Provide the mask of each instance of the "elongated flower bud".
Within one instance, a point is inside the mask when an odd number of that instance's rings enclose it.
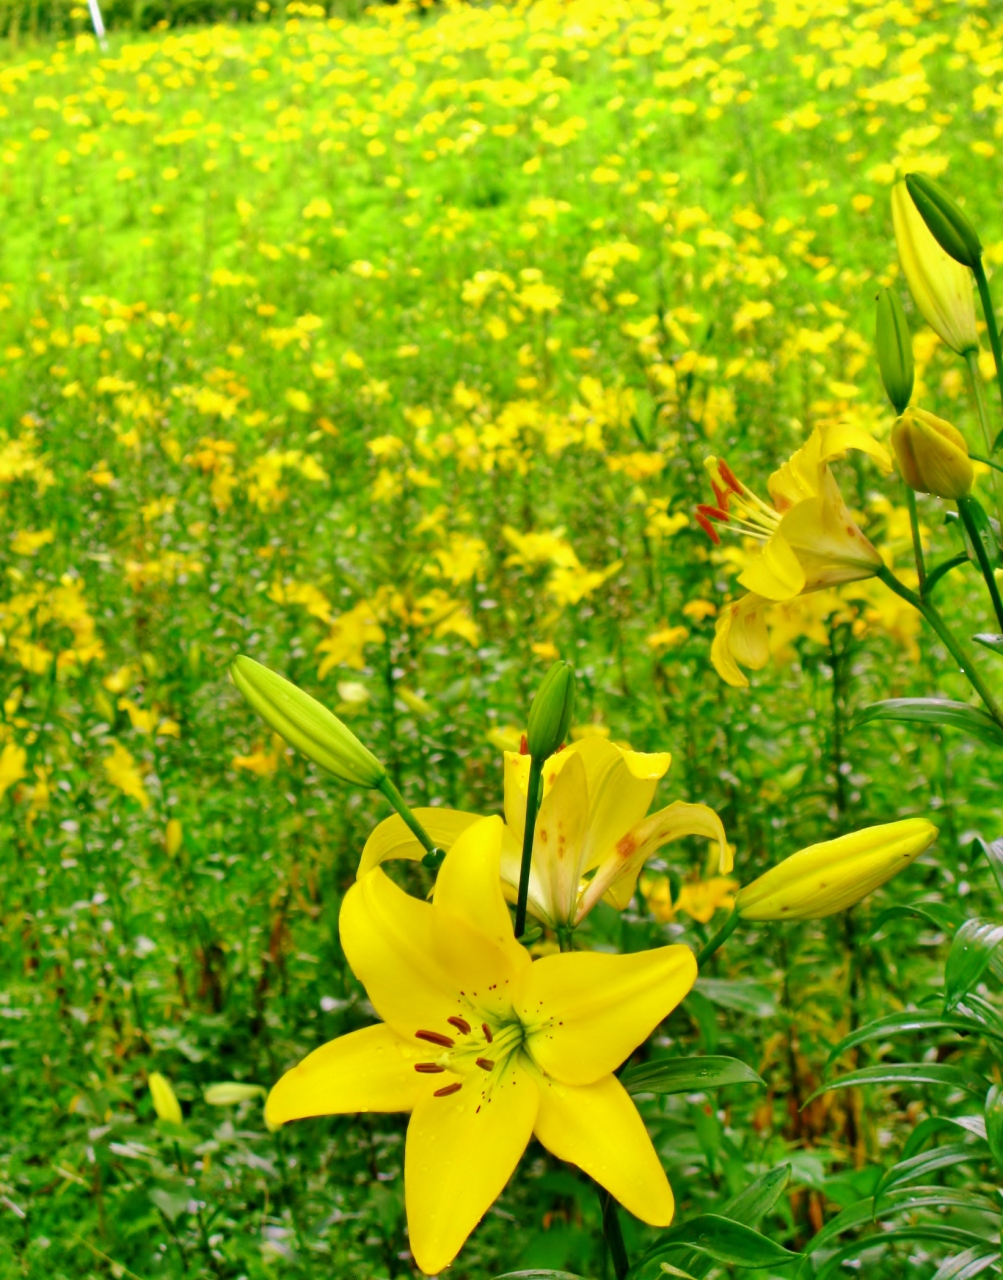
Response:
[[[160,1120],[179,1125],[183,1123],[183,1118],[181,1108],[177,1098],[168,1080],[158,1072],[154,1072],[149,1075],[148,1084],[155,1112]]]
[[[346,782],[367,788],[377,789],[387,776],[383,765],[358,739],[342,721],[315,699],[281,676],[242,654],[233,661],[230,670],[232,679],[245,698],[264,720],[291,745],[323,768]]]
[[[914,384],[914,364],[911,335],[906,317],[897,292],[887,288],[882,290],[877,299],[876,334],[876,347],[881,378],[890,401],[898,414],[902,414],[909,404]]]
[[[930,231],[903,182],[898,182],[892,190],[892,213],[899,258],[915,303],[927,322],[951,349],[961,355],[978,348],[972,278],[969,271],[947,254]]]
[[[552,665],[535,696],[529,713],[527,729],[527,743],[530,756],[535,759],[542,760],[555,752],[565,740],[573,714],[575,691],[575,680],[574,671],[568,663],[560,660]]]
[[[799,851],[740,890],[736,896],[735,908],[742,919],[756,921],[819,919],[839,912],[855,904],[907,866],[936,840],[938,829],[925,819],[908,819],[898,822],[870,827]]]
[[[903,479],[914,491],[933,494],[945,499],[956,500],[970,493],[975,477],[965,438],[951,423],[921,409],[908,409],[897,421],[892,431],[891,440]]]
[[[905,178],[906,187],[917,209],[940,246],[955,260],[970,269],[974,269],[982,257],[982,247],[978,236],[968,217],[940,185],[928,176],[921,174],[908,174]]]
[[[204,1092],[204,1098],[207,1104],[217,1106],[233,1105],[265,1096],[266,1090],[260,1085],[235,1082],[225,1082],[208,1086]]]

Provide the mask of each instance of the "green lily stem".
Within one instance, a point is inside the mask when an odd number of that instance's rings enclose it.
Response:
[[[1003,352],[992,299],[984,267],[980,257],[973,270],[979,292],[996,369],[999,392],[1003,405]],[[993,451],[990,441],[990,452]]]
[[[908,485],[904,485],[909,514],[914,554],[917,570],[920,592],[922,595],[926,579],[926,574],[917,509],[915,492]]]
[[[629,1261],[624,1241],[616,1202],[609,1192],[597,1185],[602,1214],[603,1236],[609,1256],[612,1262],[616,1280],[624,1280],[629,1270]]]
[[[539,806],[542,771],[544,762],[542,758],[531,757],[528,786],[524,836],[514,931],[516,938],[520,938],[525,931],[530,871],[535,833],[535,827]]]
[[[957,499],[958,510],[967,532],[969,540],[974,547],[983,576],[985,580],[1001,631],[1003,631],[1003,605],[990,561],[983,541],[979,534],[971,509],[971,501],[967,496]]]
[[[737,928],[740,918],[738,911],[734,909],[720,929],[716,932],[700,951],[696,958],[698,968],[702,968],[705,963],[714,955]]]
[[[950,630],[939,611],[927,600],[922,598],[902,583],[886,566],[882,566],[875,574],[888,588],[919,611],[943,642],[995,721],[1003,728],[1003,714],[996,700],[984,682],[971,657]]]
[[[385,775],[377,788],[385,797],[400,816],[409,829],[413,833],[427,853],[434,853],[435,845],[425,830],[417,820],[398,789],[388,775]]]
[[[970,350],[964,354],[969,378],[969,387],[974,400],[988,456],[993,453],[994,435],[989,416],[988,404],[981,374],[978,364],[978,351]],[[994,469],[992,477],[992,483],[997,515],[1003,526],[1003,480],[998,472]]]

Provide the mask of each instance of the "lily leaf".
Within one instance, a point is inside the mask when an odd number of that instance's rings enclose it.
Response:
[[[974,918],[966,921],[960,928],[955,936],[945,965],[945,1012],[951,1012],[958,1003],[978,981],[988,964],[996,948],[1003,940],[1003,926]]]
[[[859,712],[853,727],[858,728],[863,725],[878,720],[906,723],[936,724],[958,729],[990,745],[1003,746],[1003,730],[989,714],[980,708],[954,700],[938,698],[898,698],[871,704]]]
[[[149,1198],[171,1224],[174,1224],[181,1215],[187,1213],[191,1197],[189,1189],[183,1184],[156,1186],[149,1191]]]
[[[787,1265],[800,1259],[802,1255],[789,1250],[749,1227],[717,1214],[703,1214],[668,1230],[634,1265],[627,1275],[636,1276],[641,1269],[677,1248],[687,1247],[705,1254],[717,1262],[737,1267],[778,1267]]]
[[[768,987],[754,982],[704,978],[700,977],[694,985],[694,989],[713,1003],[723,1007],[755,1017],[768,1018],[776,1015],[776,1004],[772,993]]]
[[[920,1186],[903,1188],[889,1192],[882,1205],[882,1217],[889,1217],[897,1213],[910,1212],[924,1208],[957,1208],[976,1211],[998,1217],[998,1209],[992,1201],[967,1190],[940,1186],[926,1187]],[[874,1219],[874,1199],[870,1196],[849,1206],[823,1226],[806,1245],[805,1254],[810,1256],[844,1233]]]
[[[934,1274],[931,1280],[970,1280],[988,1270],[990,1266],[999,1260],[1000,1253],[998,1244],[988,1243],[981,1246],[973,1246],[954,1256],[945,1260]]]
[[[725,1204],[721,1215],[736,1222],[755,1228],[761,1219],[772,1209],[784,1192],[790,1180],[791,1164],[781,1164],[761,1175]],[[703,1280],[714,1265],[711,1259],[688,1248],[679,1258],[680,1265],[688,1270],[696,1280]],[[663,1269],[668,1265],[662,1262]]]
[[[999,529],[998,523],[992,520],[976,498],[970,496],[965,505],[990,565],[999,565],[1000,551],[998,535]],[[972,543],[965,522],[961,521],[961,527],[966,549],[972,562],[979,564],[977,551]]]
[[[529,1269],[513,1272],[509,1272],[496,1276],[493,1280],[584,1280],[584,1278],[572,1273],[560,1270],[546,1269]]]
[[[902,916],[913,916],[925,920],[938,930],[956,930],[960,922],[960,911],[952,905],[934,902],[917,902],[910,904],[897,904],[886,909],[879,916],[873,927],[872,936],[877,933],[887,920]]]
[[[985,1239],[970,1231],[944,1224],[924,1222],[900,1229],[863,1237],[846,1246],[830,1257],[817,1273],[816,1280],[827,1280],[841,1273],[844,1263],[876,1246],[917,1241],[930,1241],[982,1248],[985,1244]]]
[[[980,837],[974,837],[972,844],[973,848],[982,851],[989,862],[1001,894],[1003,894],[1003,840],[996,840],[988,843]]]
[[[993,1035],[992,1031],[976,1019],[958,1014],[947,1016],[919,1011],[908,1011],[884,1016],[860,1027],[843,1038],[830,1052],[827,1062],[829,1066],[847,1050],[864,1043],[918,1031],[926,1032],[949,1031],[979,1035]]]
[[[988,1082],[983,1078],[948,1064],[930,1063],[913,1063],[899,1064],[891,1063],[852,1071],[834,1081],[815,1090],[805,1102],[803,1107],[829,1090],[869,1084],[905,1085],[910,1084],[934,1084],[966,1091],[981,1096]]]
[[[991,650],[998,652],[1003,653],[1003,635],[992,633],[977,633],[972,638],[979,644]]]
[[[1003,1088],[995,1084],[989,1091],[986,1102],[985,1111],[986,1130],[987,1140],[994,1158],[999,1168],[1003,1171]]]
[[[715,1088],[730,1084],[765,1084],[760,1076],[750,1067],[738,1059],[725,1056],[705,1056],[651,1061],[628,1068],[619,1079],[629,1093],[673,1094]]]
[[[898,1162],[885,1173],[874,1192],[875,1216],[879,1213],[884,1195],[892,1189],[910,1182],[920,1181],[938,1170],[969,1162],[984,1160],[986,1148],[982,1142],[967,1142],[947,1143]]]

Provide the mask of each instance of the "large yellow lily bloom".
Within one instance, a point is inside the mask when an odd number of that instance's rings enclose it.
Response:
[[[720,871],[731,871],[733,860],[720,819],[709,806],[678,801],[648,816],[657,784],[671,766],[671,754],[627,751],[601,738],[591,736],[546,759],[543,770],[543,797],[536,823],[529,884],[528,911],[549,928],[575,927],[603,897],[621,911],[630,903],[643,864],[664,844],[687,835],[702,836],[718,843]],[[500,870],[503,892],[510,901],[516,902],[524,835],[530,756],[506,751],[504,766],[504,839]],[[362,853],[359,876],[388,858],[422,859],[424,851],[396,814],[376,827]],[[436,845],[446,849],[478,818],[474,814],[431,808],[414,811]]]
[[[711,457],[707,461],[717,506],[700,506],[696,517],[715,542],[720,540],[714,524],[724,524],[734,531],[759,540],[763,546],[737,579],[750,593],[720,612],[711,657],[719,674],[727,683],[740,687],[749,684],[739,664],[758,670],[770,656],[764,615],[769,602],[785,602],[809,592],[873,576],[883,563],[878,552],[859,528],[843,499],[828,463],[850,448],[868,453],[886,473],[893,467],[888,451],[866,431],[849,423],[814,429],[806,443],[769,479],[770,506],[738,479],[724,461]]]
[[[478,820],[457,840],[441,865],[431,903],[406,895],[378,867],[362,876],[346,895],[340,917],[341,942],[352,970],[363,983],[382,1023],[346,1035],[315,1051],[278,1081],[267,1099],[266,1118],[272,1125],[306,1117],[349,1112],[410,1112],[405,1151],[405,1196],[411,1249],[422,1272],[436,1274],[449,1264],[511,1176],[532,1135],[554,1154],[579,1166],[636,1216],[654,1226],[668,1226],[675,1210],[671,1188],[636,1108],[613,1072],[687,994],[697,974],[693,953],[682,945],[623,955],[586,952],[555,954],[534,962],[515,939],[499,876],[505,828],[498,817]]]

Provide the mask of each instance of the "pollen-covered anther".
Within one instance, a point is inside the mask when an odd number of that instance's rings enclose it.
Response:
[[[415,1071],[424,1074],[436,1074],[445,1072],[445,1067],[435,1063],[416,1063],[414,1066]]]
[[[438,1032],[425,1030],[418,1030],[415,1034],[416,1038],[446,1048],[453,1048],[456,1042],[450,1037]]]
[[[720,477],[731,490],[740,496],[743,492],[743,487],[728,465],[723,459],[719,459],[717,464]]]
[[[434,1091],[433,1097],[443,1097],[448,1096],[457,1092],[462,1088],[462,1082],[454,1082]]]
[[[478,1057],[475,1061],[477,1066],[486,1071],[490,1071],[493,1070],[495,1064],[492,1060],[482,1057]]]
[[[487,1023],[482,1023],[482,1031],[488,1043],[492,1043],[494,1038],[491,1029]]]
[[[719,545],[721,541],[720,536],[708,517],[698,508],[695,514],[697,522],[715,545]]]
[[[447,1022],[463,1035],[467,1035],[471,1033],[471,1026],[466,1020],[459,1016],[452,1016],[447,1018]]]

